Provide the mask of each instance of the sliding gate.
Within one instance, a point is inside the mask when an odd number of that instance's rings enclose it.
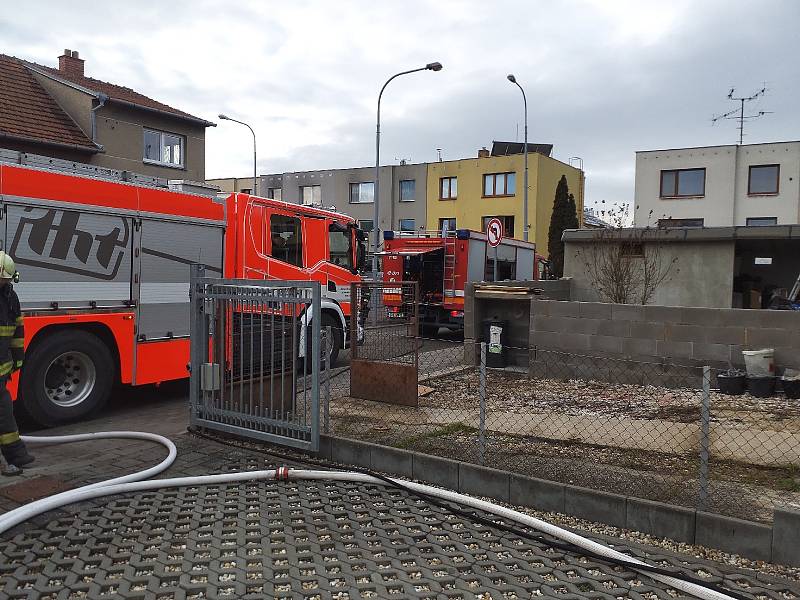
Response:
[[[318,282],[239,280],[205,278],[202,266],[193,266],[190,290],[191,311],[190,422],[192,426],[217,430],[278,444],[315,451],[319,448],[320,346],[320,286]]]

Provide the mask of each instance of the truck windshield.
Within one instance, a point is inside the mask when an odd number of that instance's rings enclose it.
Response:
[[[353,270],[353,256],[351,236],[351,230],[338,224],[334,223],[329,228],[329,243],[330,249],[329,260],[334,264],[340,266],[349,270]]]

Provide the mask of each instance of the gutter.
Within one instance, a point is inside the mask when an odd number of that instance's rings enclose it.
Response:
[[[118,104],[132,108],[149,112],[152,112],[166,117],[188,121],[208,127],[212,126],[216,128],[217,124],[197,117],[179,114],[155,108],[145,106],[131,102],[114,98],[109,98],[110,103]]]
[[[99,147],[95,148],[73,144],[44,140],[28,136],[13,135],[2,133],[0,133],[0,139],[7,139],[15,141],[38,144],[54,147],[93,154],[101,152],[102,148]]]
[[[91,136],[92,142],[101,147],[103,146],[97,143],[97,111],[102,108],[109,99],[108,95],[101,93],[97,94],[98,105],[91,109]]]

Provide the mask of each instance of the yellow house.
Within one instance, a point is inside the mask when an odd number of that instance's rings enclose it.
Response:
[[[503,221],[507,237],[523,238],[523,222],[524,154],[493,156],[484,148],[477,157],[443,162],[429,163],[427,179],[427,216],[426,229],[433,231],[444,227],[484,231],[487,218],[498,217]],[[529,151],[528,159],[529,175],[528,210],[529,241],[536,243],[538,254],[548,256],[548,233],[557,184],[562,175],[566,176],[570,192],[574,194],[579,222],[583,221],[584,187],[584,174],[581,170],[540,153]]]

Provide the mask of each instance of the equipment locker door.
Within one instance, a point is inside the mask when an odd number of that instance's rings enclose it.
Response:
[[[22,279],[15,287],[24,308],[123,308],[131,304],[132,245],[132,218],[124,215],[15,204],[6,204],[6,248],[18,266]]]
[[[205,265],[209,278],[222,276],[223,228],[218,226],[184,222],[143,219],[142,224],[139,281],[139,308],[137,337],[139,341],[189,336],[189,289],[190,265],[196,263]]]

